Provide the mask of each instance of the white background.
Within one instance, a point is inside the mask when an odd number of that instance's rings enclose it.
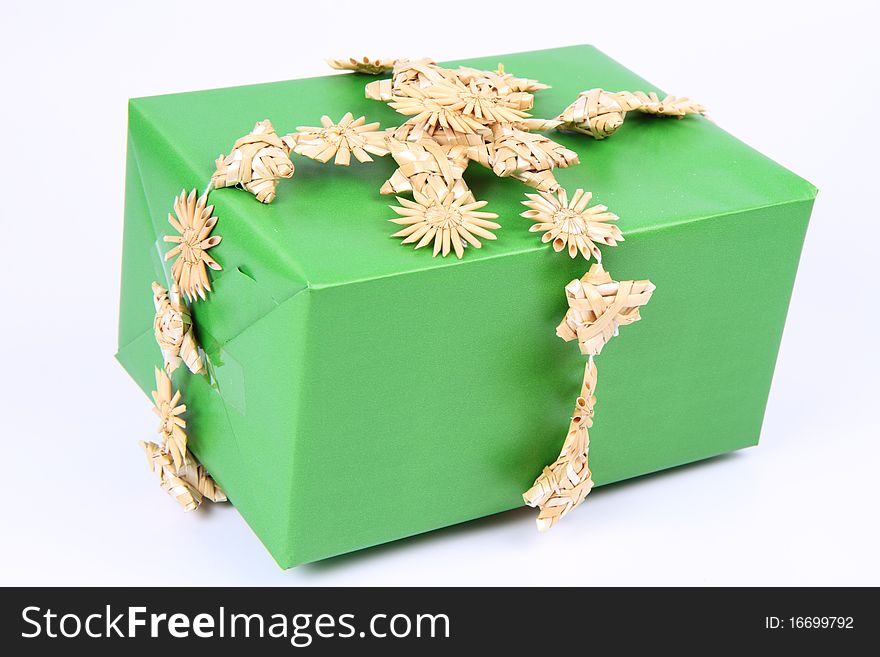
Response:
[[[536,2],[331,2],[323,3],[261,2],[9,3],[3,9],[0,167],[2,171],[2,366],[0,584],[406,584],[880,584],[877,481],[880,464],[877,252],[878,232],[878,15],[875,2]],[[161,492],[136,443],[156,430],[148,401],[114,360],[120,266],[127,97],[325,74],[324,57],[356,55],[461,58],[590,42],[662,88],[700,100],[722,126],[819,186],[820,194],[809,230],[759,448],[595,491],[585,505],[548,534],[535,533],[533,510],[523,509],[290,571],[281,572],[237,513],[228,504],[186,515]]]

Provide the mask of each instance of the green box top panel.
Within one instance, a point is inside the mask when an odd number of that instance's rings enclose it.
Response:
[[[432,257],[430,249],[415,250],[391,235],[397,228],[386,220],[395,216],[388,206],[394,199],[377,192],[396,166],[390,157],[342,168],[294,155],[295,178],[280,181],[276,201],[262,206],[247,191],[220,189],[210,194],[220,220],[216,232],[224,241],[211,252],[225,270],[212,275],[216,283],[252,288],[255,281],[263,300],[232,312],[200,307],[200,325],[228,338],[304,287],[318,288],[437,267],[465,266],[480,259],[549,248],[527,230],[531,222],[519,216],[527,187],[513,179],[500,179],[474,162],[464,175],[477,198],[489,201],[486,210],[499,213],[498,239],[479,250],[469,249],[463,259]],[[701,116],[675,120],[630,113],[620,131],[601,142],[582,135],[552,133],[551,137],[580,154],[581,164],[557,171],[557,178],[569,191],[581,187],[594,192],[594,202],[604,204],[621,217],[619,224],[624,235],[760,207],[811,198],[816,194],[812,185],[755,151]],[[141,171],[159,250],[167,250],[160,237],[170,231],[165,218],[179,189],[206,186],[218,155],[229,151],[235,139],[249,132],[256,121],[269,117],[280,135],[304,125],[317,125],[322,114],[338,120],[347,110],[389,128],[406,120],[383,103],[366,99],[363,86],[377,77],[338,73],[324,77],[134,99],[130,103],[131,132],[136,149],[162,152],[164,171]],[[659,90],[592,47],[584,45],[453,62],[492,69],[501,61],[510,73],[540,80],[553,88],[535,93],[534,117],[554,117],[584,89],[600,87],[612,90]]]

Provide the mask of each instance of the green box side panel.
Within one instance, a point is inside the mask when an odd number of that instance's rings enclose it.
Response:
[[[584,265],[545,250],[314,291],[305,374],[308,380],[295,450],[294,526],[303,528],[293,539],[294,565],[521,506],[521,495],[543,466],[556,457],[567,428],[585,362],[574,343],[566,344],[553,333],[566,308],[563,285],[583,272]],[[659,286],[640,323],[622,328],[600,357],[597,414],[592,436],[591,463],[598,486],[756,444],[811,204],[799,202],[642,233],[607,255],[606,266],[620,279],[648,277]]]
[[[281,564],[290,563],[292,536],[305,529],[292,524],[295,482],[294,447],[297,443],[311,438],[302,434],[298,428],[302,387],[309,383],[302,373],[303,354],[308,344],[306,328],[310,321],[310,292],[306,289],[283,303],[274,311],[255,323],[210,357],[216,388],[208,386],[204,377],[189,377],[201,379],[199,393],[193,399],[192,425],[198,429],[207,428],[195,451],[211,473],[216,473],[222,486],[233,481],[237,487],[234,493],[230,488],[230,499],[276,560]],[[234,453],[223,446],[222,460],[213,461],[211,451],[218,440],[229,441],[230,433],[237,450],[237,459],[228,459]],[[229,431],[218,437],[213,430],[213,424],[228,422]]]

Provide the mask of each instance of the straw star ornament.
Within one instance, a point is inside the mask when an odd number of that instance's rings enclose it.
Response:
[[[529,117],[527,111],[533,107],[533,95],[526,93],[509,93],[503,94],[488,84],[479,84],[475,79],[466,84],[456,80],[455,82],[443,82],[428,88],[425,92],[441,105],[465,116],[469,116],[484,124],[493,123],[510,123]]]
[[[633,92],[635,96],[641,104],[637,109],[643,113],[680,118],[690,114],[706,114],[706,108],[700,104],[686,97],[678,97],[667,95],[662,99],[654,92]]]
[[[389,72],[393,69],[396,61],[395,59],[372,59],[365,57],[361,59],[352,58],[344,59],[330,59],[326,60],[330,67],[339,70],[343,70],[372,75],[378,75]]]
[[[455,75],[464,82],[468,83],[473,80],[490,85],[502,93],[517,92],[533,92],[548,89],[549,85],[544,84],[536,80],[525,78],[521,78],[505,72],[503,64],[499,64],[495,71],[486,71],[462,66],[455,70]]]
[[[617,334],[619,326],[631,324],[640,319],[640,308],[649,302],[655,287],[649,280],[614,281],[599,263],[595,263],[582,278],[571,281],[565,288],[569,309],[555,331],[566,342],[577,339],[582,355],[598,356],[606,343]]]
[[[181,396],[180,390],[172,393],[172,382],[165,370],[155,369],[156,390],[152,394],[154,402],[154,413],[159,417],[160,423],[158,432],[162,438],[162,448],[169,453],[176,468],[186,464],[187,442],[187,436],[184,430],[186,426],[186,421],[180,417],[186,410],[186,405],[180,404]]]
[[[360,163],[373,162],[370,153],[379,156],[387,155],[389,151],[386,142],[386,133],[379,131],[379,122],[367,124],[364,116],[354,119],[352,113],[348,112],[336,125],[328,116],[321,116],[321,127],[297,127],[297,132],[283,137],[284,143],[296,153],[324,163],[333,158],[336,165],[349,166],[352,153]]]
[[[194,188],[188,196],[183,190],[174,202],[174,211],[176,218],[169,213],[168,220],[171,225],[180,235],[165,236],[163,241],[177,244],[165,254],[165,261],[176,258],[172,266],[171,275],[183,294],[191,300],[198,296],[205,300],[205,293],[211,289],[207,268],[220,271],[222,267],[206,252],[221,242],[221,236],[210,236],[219,218],[212,216],[214,205],[207,206],[207,193],[197,198]]]
[[[620,229],[611,222],[617,221],[618,217],[607,211],[607,207],[603,205],[587,207],[593,195],[578,188],[569,202],[565,189],[559,189],[555,196],[547,191],[536,194],[526,194],[529,200],[521,203],[531,209],[520,215],[537,223],[530,227],[530,232],[544,232],[542,242],[551,242],[554,250],[558,252],[567,249],[570,257],[575,258],[579,252],[587,261],[592,256],[600,263],[601,253],[596,242],[612,247],[624,240]]]
[[[291,178],[294,174],[294,166],[289,157],[289,148],[276,133],[271,122],[267,119],[256,123],[252,132],[236,141],[231,152],[225,156],[221,154],[216,161],[216,170],[212,177],[211,182],[214,188],[240,187],[254,194],[259,202],[270,203],[275,199],[277,180],[284,178]]]
[[[175,371],[182,361],[188,369],[195,374],[203,373],[205,368],[193,335],[191,318],[181,299],[177,285],[173,285],[170,293],[158,283],[152,282],[153,299],[156,311],[154,322],[154,334],[163,356],[166,371],[169,375]]]
[[[463,256],[465,243],[480,249],[482,245],[478,238],[493,240],[497,237],[490,231],[501,227],[490,219],[497,219],[497,214],[478,211],[488,203],[484,201],[465,202],[463,197],[456,198],[451,192],[439,197],[431,193],[425,194],[415,191],[413,201],[400,197],[396,197],[402,207],[390,206],[401,218],[388,220],[406,227],[391,236],[404,238],[402,244],[416,243],[415,248],[419,249],[433,242],[433,255],[447,256],[453,250],[459,259]]]
[[[410,127],[410,136],[415,139],[433,135],[435,131],[442,128],[458,133],[469,134],[487,131],[485,125],[472,116],[462,113],[455,103],[450,101],[450,94],[456,94],[458,90],[451,90],[443,82],[423,89],[409,85],[400,88],[399,93],[391,98],[389,105],[399,113],[412,116],[405,123]]]
[[[469,188],[463,179],[463,174],[469,162],[464,146],[451,145],[443,146],[430,139],[423,139],[416,142],[390,141],[389,145],[393,159],[398,164],[398,168],[380,189],[381,194],[395,194],[417,191],[424,193],[432,192],[434,196],[440,197],[450,191],[457,198],[463,198],[470,201],[474,200]]]

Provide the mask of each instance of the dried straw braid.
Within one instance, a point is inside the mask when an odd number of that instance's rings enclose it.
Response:
[[[252,132],[236,141],[230,154],[226,156],[222,154],[216,159],[216,170],[211,179],[214,188],[218,188],[239,186],[254,194],[259,202],[270,203],[275,199],[277,180],[283,178],[291,178],[294,174],[294,166],[289,157],[289,148],[276,133],[269,119],[256,123]]]
[[[330,59],[326,60],[327,64],[331,67],[338,70],[345,70],[372,75],[380,75],[391,71],[396,63],[397,59],[372,59],[365,57],[361,59],[350,58],[346,59]]]
[[[199,507],[205,497],[213,502],[221,502],[228,501],[225,493],[189,451],[185,452],[186,460],[184,465],[180,466],[176,465],[167,451],[155,443],[141,441],[140,445],[145,451],[151,470],[159,475],[161,488],[178,501],[185,511],[192,511]]]
[[[397,194],[415,191],[427,194],[430,189],[435,197],[442,198],[448,191],[456,199],[463,198],[465,202],[474,201],[473,196],[463,178],[463,173],[468,163],[465,148],[460,146],[442,146],[429,139],[424,139],[417,142],[401,142],[394,140],[388,142],[392,157],[399,167],[379,190],[383,194]]]
[[[517,180],[539,192],[546,193],[555,193],[562,189],[561,185],[556,179],[551,170],[545,170],[537,173],[529,171],[519,172],[511,175],[510,177]]]
[[[194,338],[191,317],[180,296],[177,285],[172,285],[170,295],[166,289],[154,281],[152,287],[154,304],[156,312],[154,320],[154,334],[163,356],[165,369],[170,376],[183,361],[193,374],[205,373],[205,367],[200,355],[198,346]]]
[[[588,463],[589,449],[589,429],[593,423],[597,369],[590,358],[586,365],[580,395],[577,399],[567,435],[559,456],[551,465],[545,467],[530,489],[523,494],[524,502],[530,506],[540,508],[536,522],[539,530],[544,531],[550,528],[570,511],[582,503],[591,490],[593,483]]]
[[[562,124],[562,120],[557,118],[553,119],[527,118],[520,121],[513,123],[512,126],[519,129],[527,132],[548,131],[559,128]]]
[[[565,341],[577,340],[582,354],[592,356],[598,355],[609,340],[617,334],[619,326],[634,323],[640,319],[640,307],[648,303],[656,286],[648,280],[615,282],[600,264],[596,262],[582,278],[571,281],[565,288],[569,309],[556,330],[556,334]]]

